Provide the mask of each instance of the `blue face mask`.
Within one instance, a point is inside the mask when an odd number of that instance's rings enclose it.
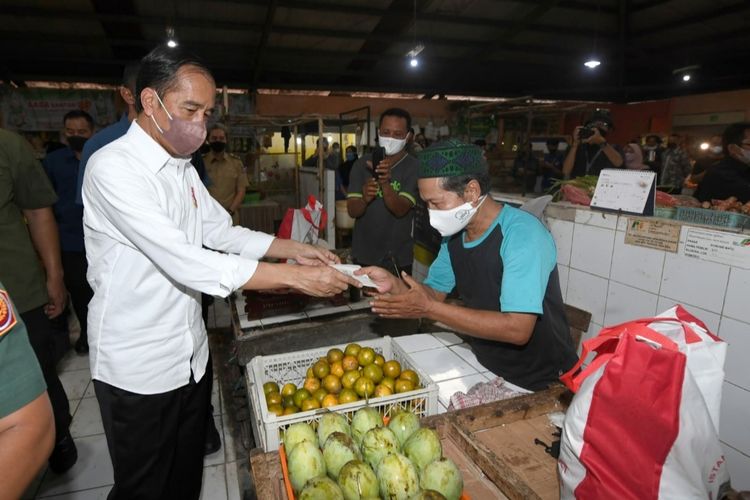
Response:
[[[351,152],[347,152],[346,154],[346,158],[348,161],[352,161],[356,159],[356,153]]]

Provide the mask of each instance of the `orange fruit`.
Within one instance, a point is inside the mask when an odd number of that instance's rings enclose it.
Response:
[[[293,398],[294,402],[294,406],[301,407],[303,401],[311,397],[311,392],[304,388],[302,389],[298,389],[296,393],[294,394]]]
[[[272,392],[279,392],[279,387],[277,383],[272,381],[270,381],[263,384],[264,395],[267,395]]]
[[[379,366],[382,368],[384,365],[386,361],[384,357],[382,355],[378,354],[377,354],[373,362],[374,364]]]
[[[324,378],[326,376],[330,373],[330,367],[327,361],[323,360],[320,360],[313,365],[313,372],[316,377],[320,379]]]
[[[386,376],[383,379],[380,383],[380,385],[383,385],[388,387],[392,390],[390,391],[395,391],[395,380],[392,378]]]
[[[295,406],[287,406],[289,407],[285,407],[283,411],[283,415],[287,415],[294,414],[298,412],[299,412],[299,408],[298,408]]]
[[[282,397],[280,393],[276,392],[272,392],[266,395],[266,402],[268,406],[275,405],[281,405],[282,401]]]
[[[361,397],[369,397],[374,394],[375,386],[374,382],[370,379],[368,377],[362,376],[355,382],[354,389],[357,394]]]
[[[320,405],[324,408],[337,405],[339,402],[337,396],[333,394],[328,394],[323,400]]]
[[[342,376],[341,381],[343,387],[349,389],[353,388],[355,383],[357,379],[361,376],[358,370],[351,370],[353,371],[348,371]]]
[[[352,343],[347,345],[344,351],[346,356],[347,355],[354,356],[356,357],[360,351],[361,350],[361,346],[356,343]]]
[[[343,404],[357,401],[359,398],[355,391],[350,388],[344,388],[338,395],[338,400],[340,404]]]
[[[271,413],[276,415],[277,416],[283,416],[284,412],[284,410],[280,404],[272,404],[274,405],[269,405],[268,410]]]
[[[356,356],[350,355],[346,355],[342,360],[342,366],[345,372],[355,370],[359,367],[359,364]]]
[[[313,372],[312,366],[311,366],[307,369],[306,374],[306,378],[314,378],[315,376]]]
[[[294,401],[293,395],[291,396],[283,396],[282,405],[285,408],[292,406],[295,406]]]
[[[281,390],[282,397],[283,396],[291,396],[296,392],[297,388],[295,384],[291,383],[286,383]]]
[[[383,371],[385,376],[390,378],[395,379],[399,378],[401,371],[401,366],[399,362],[395,360],[391,360],[386,362],[383,366]]]
[[[342,388],[342,384],[340,379],[334,375],[327,375],[322,381],[322,387],[329,393],[334,394],[338,394]]]
[[[303,411],[307,411],[320,408],[322,406],[321,405],[316,399],[312,398],[308,398],[303,401],[301,406],[301,410]]]
[[[419,385],[419,376],[412,370],[407,369],[407,370],[402,371],[401,376],[400,374],[399,378],[411,381],[414,387],[418,387]]]
[[[408,392],[414,390],[414,385],[410,380],[402,379],[398,379],[395,383],[395,393],[401,393]]]
[[[372,348],[366,347],[360,350],[357,356],[357,360],[361,366],[366,366],[373,363],[376,355],[375,351]]]
[[[383,378],[383,371],[378,365],[374,364],[367,365],[363,370],[363,376],[371,379],[375,384],[379,384]]]
[[[338,361],[341,361],[344,355],[343,351],[337,348],[333,348],[328,351],[327,356],[327,361],[331,364],[332,364]]]
[[[326,390],[321,387],[312,393],[312,397],[318,401],[320,403],[328,393]]]
[[[340,361],[336,361],[330,365],[330,373],[335,376],[340,378],[341,377],[342,377],[345,372],[342,361],[338,360]]]
[[[319,378],[308,378],[304,380],[303,388],[307,390],[311,393],[315,391],[321,387]]]
[[[389,387],[383,384],[380,384],[375,387],[374,396],[376,397],[380,397],[389,396],[393,394],[393,390]]]

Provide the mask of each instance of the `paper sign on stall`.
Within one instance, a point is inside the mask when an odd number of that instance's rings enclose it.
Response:
[[[683,254],[690,257],[694,257],[699,259],[742,268],[750,270],[750,235],[736,234],[689,227],[686,230],[685,244],[683,246]]]
[[[636,218],[634,219],[628,219],[625,239],[625,243],[627,244],[677,253],[678,249],[681,225],[667,222]]]
[[[612,211],[619,211],[639,215],[653,215],[655,203],[655,182],[656,178],[654,172],[616,169],[603,169],[598,178],[597,185],[590,204],[591,208]]]

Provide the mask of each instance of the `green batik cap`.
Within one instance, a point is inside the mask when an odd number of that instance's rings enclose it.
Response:
[[[464,143],[454,139],[448,139],[434,144],[419,153],[419,178],[452,177],[473,174],[484,174],[488,172],[488,167],[482,149],[477,146]]]

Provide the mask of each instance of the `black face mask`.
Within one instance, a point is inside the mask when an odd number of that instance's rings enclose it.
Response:
[[[224,142],[218,141],[214,141],[209,143],[211,150],[217,153],[219,153],[225,151],[226,147],[226,143]]]
[[[87,139],[87,138],[80,136],[68,136],[67,139],[68,144],[74,152],[81,152]]]

